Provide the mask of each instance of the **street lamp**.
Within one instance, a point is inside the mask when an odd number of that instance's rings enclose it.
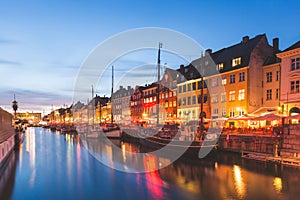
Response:
[[[13,100],[12,105],[14,112],[14,116],[16,120],[16,112],[18,108],[18,103],[15,98],[15,93],[14,96],[14,102]]]

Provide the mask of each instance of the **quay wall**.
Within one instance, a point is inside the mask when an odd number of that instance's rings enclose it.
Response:
[[[15,131],[12,125],[12,121],[13,117],[11,114],[4,110],[0,108],[0,166],[2,165],[6,158],[13,149],[15,144]]]
[[[278,156],[281,149],[282,143],[282,139],[283,138],[269,135],[250,135],[228,134],[222,134],[219,139],[218,144],[218,149],[220,150],[243,153],[244,152],[251,152],[267,154]]]
[[[281,151],[281,155],[282,157],[291,158],[300,158],[300,124],[292,124],[285,126],[283,132],[284,132],[283,137],[283,142]]]

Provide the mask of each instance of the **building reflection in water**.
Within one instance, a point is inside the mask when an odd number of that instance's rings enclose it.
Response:
[[[243,198],[245,197],[246,191],[246,186],[244,181],[243,178],[240,166],[236,165],[233,166],[234,179],[234,183],[235,189],[238,195],[238,197]]]
[[[282,190],[282,179],[279,177],[275,177],[273,181],[273,185],[274,185],[276,191],[280,193]]]
[[[35,167],[36,161],[36,139],[35,130],[37,129],[27,129],[26,134],[25,132],[26,146],[26,150],[29,154],[29,160],[31,171],[31,173],[29,179],[29,183],[30,187],[33,187],[34,183],[35,185],[36,171],[36,165]],[[21,167],[20,169],[22,169]]]

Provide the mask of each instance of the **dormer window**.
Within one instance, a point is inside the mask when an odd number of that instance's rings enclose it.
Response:
[[[224,67],[224,63],[218,63],[217,66],[217,70],[222,70]]]
[[[241,64],[241,57],[236,58],[232,59],[232,67],[234,67]]]

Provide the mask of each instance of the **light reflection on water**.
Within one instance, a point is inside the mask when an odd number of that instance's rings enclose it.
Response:
[[[78,137],[73,135],[62,135],[41,129],[29,129],[26,133],[24,143],[19,151],[14,153],[9,162],[17,164],[12,167],[8,168],[0,176],[0,181],[7,177],[9,181],[5,181],[6,184],[0,185],[0,197],[6,199],[30,199],[153,199],[292,199],[300,194],[300,175],[299,170],[258,162],[243,160],[237,154],[221,153],[214,158],[200,161],[183,158],[158,171],[150,173],[138,173],[134,174],[116,171],[104,166],[93,158],[82,145]],[[129,168],[155,168],[159,165],[169,163],[169,159],[148,154],[141,163],[134,154],[126,154],[124,151],[138,152],[141,150],[139,145],[121,142],[117,140],[112,142],[123,150],[119,154],[107,144],[89,140],[85,143],[93,151],[93,155],[104,158],[116,165],[122,165]],[[3,192],[8,184],[12,185],[11,193]]]

